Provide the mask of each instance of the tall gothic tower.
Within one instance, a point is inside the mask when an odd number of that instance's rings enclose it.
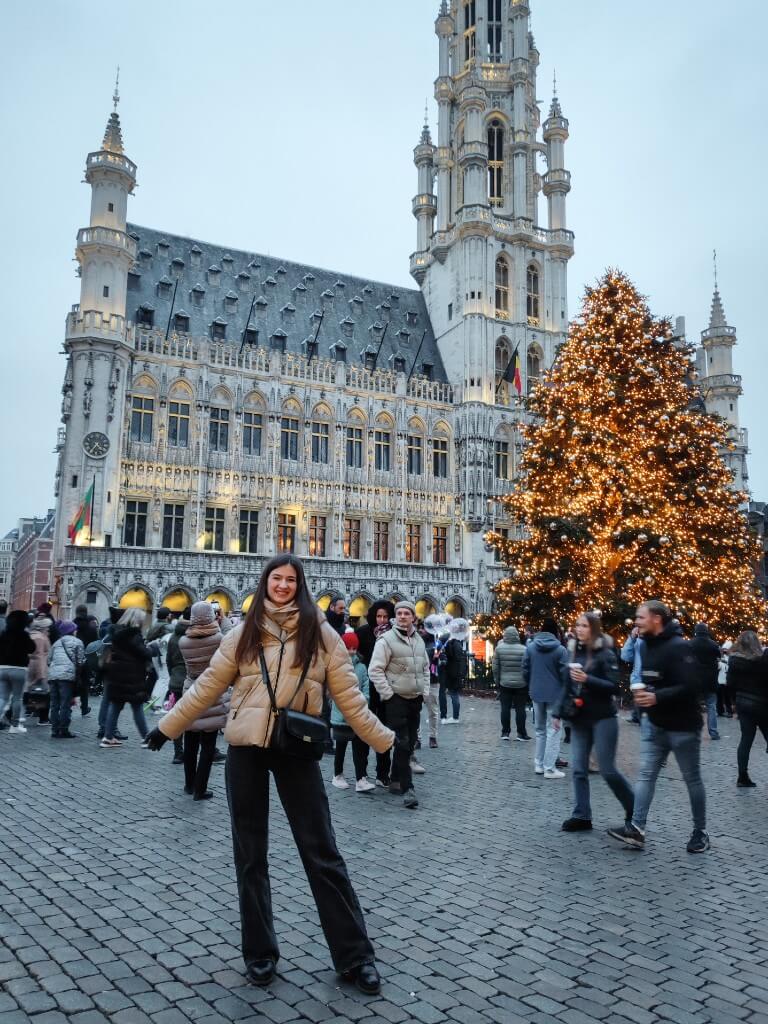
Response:
[[[567,264],[573,253],[573,234],[567,229],[566,202],[571,180],[563,159],[569,126],[555,92],[542,131],[536,88],[539,55],[529,28],[530,9],[526,0],[443,0],[435,25],[439,43],[439,74],[434,87],[440,114],[436,147],[426,124],[415,153],[419,187],[412,206],[417,222],[417,251],[411,256],[411,273],[422,289],[446,371],[458,394],[457,424],[459,513],[471,537],[465,555],[482,562],[488,558],[478,540],[487,527],[499,525],[489,513],[489,499],[505,491],[504,479],[513,476],[522,409],[510,379],[512,360],[518,355],[524,394],[551,362],[567,331]],[[501,473],[497,440],[502,447]],[[546,198],[546,220],[540,212]]]
[[[746,429],[740,428],[738,402],[742,391],[741,376],[733,372],[733,348],[737,343],[736,328],[728,326],[716,278],[712,302],[709,326],[701,335],[703,358],[699,358],[700,384],[707,411],[720,417],[728,424],[730,440],[734,447],[723,452],[724,461],[733,474],[733,486],[740,491],[748,488],[747,455],[748,446]]]
[[[115,535],[118,504],[121,430],[131,352],[126,342],[126,296],[128,272],[136,258],[136,244],[126,231],[127,201],[136,184],[136,165],[124,154],[116,86],[113,111],[109,117],[101,148],[87,155],[85,179],[91,188],[90,224],[78,232],[76,253],[81,281],[80,301],[66,318],[65,350],[68,357],[64,385],[56,487],[57,505],[54,565],[59,565],[68,540],[67,529],[89,489],[93,485],[92,527],[79,540],[84,544],[109,547]]]

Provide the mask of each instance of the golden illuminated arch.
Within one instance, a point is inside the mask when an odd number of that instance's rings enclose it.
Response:
[[[123,594],[119,601],[119,606],[121,609],[140,608],[148,613],[152,608],[152,599],[146,590],[141,587],[132,587]]]
[[[231,596],[223,590],[216,590],[206,596],[204,600],[210,603],[218,603],[221,607],[223,613],[228,616],[231,613],[233,604]]]

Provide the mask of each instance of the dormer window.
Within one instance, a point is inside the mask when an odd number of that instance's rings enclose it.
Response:
[[[166,297],[170,296],[172,288],[172,283],[170,279],[165,276],[159,280],[157,284],[157,294],[161,297]]]
[[[250,276],[247,272],[241,271],[237,276],[237,284],[241,291],[246,291],[250,283]]]
[[[418,320],[418,312],[409,309],[406,313],[406,323],[411,326],[416,325]]]
[[[202,304],[205,294],[205,289],[202,285],[198,283],[190,290],[190,295],[192,302],[198,305]]]
[[[177,333],[189,333],[190,325],[190,316],[183,311],[180,311],[175,314],[174,321],[174,326]]]
[[[368,295],[373,293],[373,289],[371,285],[370,284],[366,284],[363,289],[363,293]]]
[[[364,368],[369,371],[374,371],[376,368],[377,353],[367,349],[364,354]]]
[[[270,337],[270,346],[273,351],[284,353],[286,349],[287,336],[284,331],[278,330]]]
[[[393,360],[393,368],[395,373],[404,373],[406,367],[405,358],[402,356],[395,356]]]
[[[238,297],[236,293],[230,290],[225,297],[225,309],[229,312],[233,312],[237,309],[238,301]]]
[[[331,348],[331,357],[336,361],[346,363],[347,359],[347,348],[342,341],[337,341]]]
[[[151,251],[145,248],[143,248],[138,251],[139,262],[143,263],[147,263],[151,260],[153,255]]]
[[[138,309],[136,315],[136,324],[141,327],[150,329],[154,327],[154,316],[155,310],[151,305],[143,304]]]
[[[349,338],[353,336],[355,321],[347,316],[345,319],[340,322],[341,329],[344,335]]]
[[[277,282],[274,276],[270,275],[266,279],[264,283],[266,286],[273,287],[277,286]]]
[[[288,303],[281,308],[281,314],[284,319],[290,319],[296,311],[296,307],[292,303]]]
[[[303,282],[299,282],[293,289],[294,293],[299,294],[307,292],[306,286]]]
[[[175,276],[180,277],[183,273],[185,265],[184,261],[181,258],[177,257],[171,261],[171,271]]]
[[[304,275],[303,279],[304,283],[306,283],[311,282],[315,280],[315,276],[311,273],[308,273]]]
[[[192,268],[197,268],[201,267],[203,251],[199,246],[195,244],[190,248],[190,260]]]
[[[157,252],[159,256],[166,256],[170,248],[169,243],[164,239],[160,239],[157,243]]]
[[[226,339],[227,322],[220,317],[213,321],[210,327],[210,334],[213,341],[222,341]]]
[[[410,341],[411,333],[404,328],[398,332],[398,336],[400,340],[403,345],[409,345]]]
[[[318,342],[313,338],[307,338],[304,343],[305,355],[308,360],[314,359],[318,357]]]
[[[247,327],[244,332],[243,343],[252,346],[256,346],[258,343],[258,339],[259,333],[257,329],[252,327]]]
[[[216,286],[219,284],[221,272],[221,268],[218,265],[214,264],[209,267],[207,274],[207,278],[210,285]]]
[[[279,275],[283,275],[287,274],[287,271],[285,267],[281,265],[277,268],[276,273]]]
[[[334,288],[338,290],[343,291],[345,288],[345,282],[341,281],[342,280],[337,280],[334,285]]]
[[[227,272],[231,272],[232,266],[234,262],[233,257],[228,253],[226,253],[222,256],[221,261],[224,266],[224,268]]]
[[[434,365],[428,362],[422,362],[422,374],[426,379],[431,381],[433,379],[433,375]]]

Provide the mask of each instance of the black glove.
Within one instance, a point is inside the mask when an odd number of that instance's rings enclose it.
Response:
[[[168,741],[168,737],[156,727],[148,733],[145,740],[147,748],[154,751],[160,750],[164,744]]]

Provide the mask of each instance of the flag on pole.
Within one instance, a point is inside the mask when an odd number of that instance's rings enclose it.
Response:
[[[519,354],[519,345],[515,350],[506,368],[502,377],[502,382],[512,383],[519,397],[522,395],[522,385],[521,368]]]
[[[94,489],[95,481],[93,481],[90,486],[78,510],[74,519],[68,528],[68,535],[71,543],[76,544],[78,535],[83,529],[88,528],[90,532],[92,520]]]

